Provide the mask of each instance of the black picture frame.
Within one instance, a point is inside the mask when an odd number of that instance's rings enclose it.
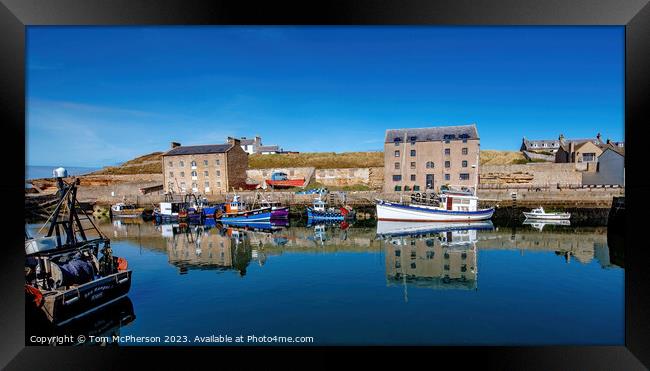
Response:
[[[643,239],[645,198],[650,188],[650,181],[644,174],[642,149],[647,137],[644,128],[650,121],[646,112],[650,95],[650,7],[647,0],[579,0],[557,1],[522,0],[386,1],[330,1],[283,4],[275,2],[239,2],[171,0],[152,1],[50,0],[0,0],[0,108],[3,132],[2,146],[5,175],[0,183],[3,199],[1,217],[6,232],[0,260],[0,283],[2,290],[0,325],[0,367],[11,369],[105,369],[142,365],[139,360],[169,368],[186,367],[194,362],[206,362],[216,368],[228,360],[241,365],[250,365],[250,361],[289,361],[296,355],[296,348],[165,348],[164,353],[158,348],[83,348],[25,347],[23,276],[22,204],[24,188],[25,102],[25,27],[32,25],[162,25],[207,24],[382,25],[622,25],[626,29],[625,120],[627,225],[625,239],[625,346],[481,347],[411,347],[398,349],[416,351],[415,357],[438,364],[441,359],[460,364],[502,369],[643,369],[650,366],[650,308],[648,304],[648,248]],[[363,348],[355,348],[369,353],[363,360],[377,359],[404,364],[403,356],[393,354],[394,348]],[[302,348],[310,364],[322,365],[329,359],[323,352],[342,348]],[[265,350],[264,358],[251,356],[250,350]]]

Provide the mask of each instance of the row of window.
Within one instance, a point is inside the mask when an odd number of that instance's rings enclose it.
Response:
[[[203,183],[205,188],[209,188],[210,187],[210,183],[211,182],[207,181]],[[186,183],[181,181],[180,186],[183,189],[187,188],[186,187]],[[195,189],[199,186],[198,185],[197,183],[192,183],[192,188]],[[219,187],[221,187],[221,182],[216,182],[216,186]]]
[[[456,140],[455,136],[453,135],[445,135],[444,140],[445,143],[449,144],[452,140]],[[463,143],[467,143],[468,136],[466,135],[462,135],[458,137],[463,140],[462,141]],[[398,137],[394,139],[395,146],[399,146],[402,139]],[[410,143],[411,145],[415,145],[417,137],[410,137]]]
[[[179,166],[182,167],[186,166],[185,165],[183,160],[180,160],[179,162]],[[197,165],[196,161],[191,161],[191,164],[189,164],[193,167],[196,167]],[[204,166],[208,166],[209,165],[209,161],[208,160],[204,160],[203,162]],[[173,161],[168,161],[168,165],[169,167],[173,167]],[[220,160],[218,159],[216,159],[216,165],[220,165]]]
[[[426,163],[426,167],[427,169],[431,169],[435,167],[435,166],[434,162],[430,161]],[[399,170],[401,166],[399,162],[395,162],[393,167],[397,170]],[[446,168],[450,168],[451,166],[451,162],[449,161],[445,161],[444,167]],[[468,167],[468,161],[464,160],[461,162],[462,167]],[[416,169],[416,162],[411,162],[410,165],[410,169]]]
[[[192,171],[191,174],[192,177],[196,177],[197,176],[197,172],[196,171]],[[220,170],[217,170],[216,172],[216,176],[220,178],[221,174]],[[174,172],[170,171],[169,173],[169,177],[172,178],[174,177]],[[180,172],[180,177],[185,177],[185,172],[183,171]],[[209,176],[209,171],[204,171],[204,176]]]
[[[467,155],[468,153],[468,149],[467,147],[463,147],[461,150],[462,155]],[[451,154],[451,149],[449,148],[445,148],[444,153],[446,156],[450,156]],[[416,155],[416,150],[410,150],[410,155],[411,157],[415,157]],[[400,150],[395,150],[394,153],[395,157],[400,157]]]

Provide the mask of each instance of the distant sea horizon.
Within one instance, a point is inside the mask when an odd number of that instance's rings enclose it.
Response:
[[[37,179],[44,178],[53,178],[53,170],[59,167],[63,167],[66,169],[69,176],[82,175],[90,173],[97,170],[101,169],[101,167],[91,167],[69,166],[61,166],[59,165],[55,166],[29,165],[25,165],[25,180]]]

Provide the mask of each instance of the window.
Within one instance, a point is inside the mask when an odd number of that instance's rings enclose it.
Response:
[[[396,170],[400,169],[400,164],[399,162],[395,162],[395,168]]]
[[[434,163],[432,161],[428,161],[426,164],[426,168],[434,168]]]
[[[414,262],[412,262],[410,266],[411,266],[412,269],[416,269],[416,263]]]
[[[218,158],[216,161],[216,165],[220,165],[220,161]]]
[[[468,162],[465,160],[463,160],[462,163],[462,167],[466,167],[468,166]]]
[[[396,150],[394,154],[395,154],[395,157],[399,157],[400,155],[400,151],[398,150]]]
[[[401,139],[399,138],[395,138],[394,140],[395,146],[399,146]]]
[[[590,162],[595,161],[596,157],[595,153],[583,153],[582,156],[583,161],[586,162]]]
[[[204,184],[204,185],[206,188],[209,187],[209,181],[206,181]]]
[[[401,191],[401,186],[397,185],[394,187],[395,192],[396,191]]]
[[[414,185],[413,187],[413,191],[419,191],[420,189],[421,188],[417,185]]]
[[[217,182],[217,187],[221,187],[221,182]]]
[[[447,156],[451,155],[450,154],[450,148],[446,148],[444,151],[444,154]]]
[[[416,169],[416,162],[411,162],[410,164],[410,168],[412,169]]]
[[[448,180],[446,181],[450,180],[450,174],[445,174],[445,180]]]
[[[204,160],[204,165],[207,166],[208,164],[208,160]]]
[[[194,167],[196,166],[196,162],[195,161],[191,161],[191,166]]]
[[[415,181],[416,180],[416,176],[417,175],[414,174],[410,175],[410,179],[411,181]]]
[[[416,136],[411,136],[410,138],[411,144],[415,144],[415,142],[417,138]]]
[[[180,173],[181,178],[182,177],[186,176],[185,175],[185,174],[182,170]]]
[[[169,173],[169,177],[172,178],[174,177],[173,172],[170,171]]]
[[[169,161],[168,164],[169,167],[173,167],[173,161]]]
[[[464,143],[467,143],[467,138],[465,138],[461,141]]]
[[[180,166],[183,167],[184,167],[184,161],[181,160],[179,163]]]
[[[410,156],[413,157],[417,156],[416,155],[416,150],[411,150],[410,152]]]
[[[465,147],[463,148],[462,149],[462,155],[467,155],[468,153],[468,149],[469,148]]]
[[[220,171],[221,170],[217,170],[216,172],[216,176],[219,177],[221,176]]]
[[[186,186],[185,182],[181,182],[180,185],[183,190],[184,188],[185,190]]]
[[[410,191],[410,189],[411,191],[410,186],[406,185],[404,188],[404,191]]]
[[[196,177],[197,176],[197,172],[196,171],[192,171],[191,174],[191,176]]]
[[[426,259],[430,260],[434,258],[434,251],[427,251],[426,254]]]
[[[397,249],[395,251],[395,255],[396,257],[400,257],[401,255],[401,250]]]
[[[445,161],[445,168],[450,168],[450,161]]]
[[[445,266],[444,264],[444,270],[448,271],[449,269],[450,271],[450,267],[447,263]]]
[[[204,176],[207,176],[205,177],[209,176],[209,172],[208,171],[204,171]]]
[[[401,181],[401,175],[393,175],[393,181]]]
[[[460,180],[469,180],[469,174],[467,173],[461,173],[460,176]]]

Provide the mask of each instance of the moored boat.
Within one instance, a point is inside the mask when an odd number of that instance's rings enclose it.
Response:
[[[495,211],[494,207],[482,209],[478,209],[478,197],[466,192],[458,192],[448,191],[439,195],[439,201],[436,203],[423,204],[415,203],[404,204],[376,199],[377,216],[377,220],[390,221],[421,222],[463,222],[485,220],[489,220]]]
[[[307,214],[308,220],[325,221],[342,221],[346,219],[354,216],[354,211],[350,208],[346,206],[338,209],[327,207],[327,203],[319,196],[318,198],[314,199],[312,207],[307,207]]]
[[[276,172],[272,174],[271,179],[266,179],[265,183],[273,188],[283,188],[300,187],[305,185],[305,178],[293,179],[289,179],[286,173],[280,172]]]
[[[226,203],[225,211],[218,220],[225,224],[230,223],[247,223],[270,222],[272,211],[271,207],[263,207],[255,209],[249,209],[246,204],[246,203],[241,200],[241,196],[235,194],[232,201]]]
[[[63,179],[66,175],[65,169],[60,168],[54,171],[59,188],[60,200],[49,219],[49,227],[44,237],[31,237],[25,232],[25,291],[28,320],[45,321],[55,325],[62,325],[115,302],[126,296],[130,290],[132,272],[128,270],[126,260],[112,255],[110,241],[84,212],[78,214],[79,204],[76,197],[78,178],[71,184],[64,184]],[[92,230],[99,237],[89,238]],[[83,226],[82,221],[87,221],[90,225]],[[65,215],[59,215],[66,209]]]
[[[144,212],[144,208],[139,208],[134,204],[129,204],[121,202],[115,204],[111,206],[111,217],[132,218],[136,218],[142,216]]]
[[[546,212],[541,206],[529,212],[523,212],[524,216],[529,219],[550,220],[569,220],[571,215],[570,213]]]

